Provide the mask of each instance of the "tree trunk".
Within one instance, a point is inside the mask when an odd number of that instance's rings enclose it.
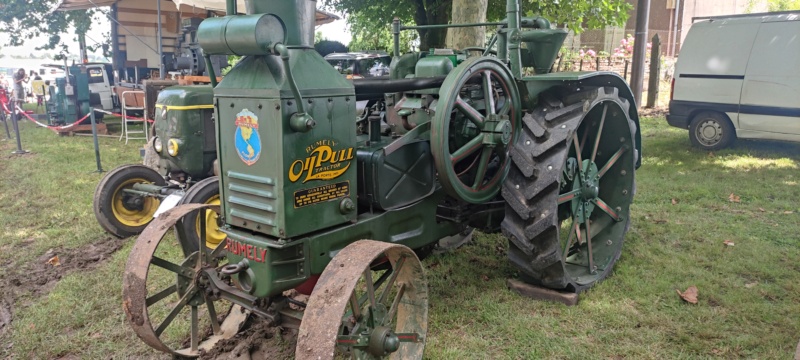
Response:
[[[488,0],[453,0],[452,9],[452,24],[460,24],[485,22],[487,13],[488,4]],[[469,47],[481,47],[485,46],[485,27],[468,27],[466,28],[453,28],[448,31],[446,44],[448,48],[457,49],[461,49]]]
[[[416,25],[424,25],[447,24],[450,19],[453,1],[451,0],[414,0],[416,7],[414,18]],[[432,48],[444,48],[446,44],[446,40],[448,29],[437,29],[433,30],[417,30],[420,37],[420,51],[427,51]]]

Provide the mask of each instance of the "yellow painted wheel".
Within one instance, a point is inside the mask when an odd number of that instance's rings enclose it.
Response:
[[[160,199],[153,197],[145,197],[141,196],[137,199],[131,200],[125,199],[132,196],[126,194],[124,190],[132,188],[133,185],[141,183],[150,184],[151,182],[141,178],[133,178],[119,185],[112,195],[112,203],[111,209],[114,216],[119,222],[126,226],[137,227],[148,224],[152,220],[154,215],[160,204]]]
[[[95,215],[100,225],[108,232],[118,237],[123,238],[139,234],[152,220],[154,215],[160,204],[160,200],[155,197],[133,194],[126,191],[137,184],[153,184],[165,187],[166,182],[162,176],[150,168],[140,165],[126,165],[117,168],[107,173],[97,186],[95,193],[93,206]]]
[[[214,249],[225,240],[226,234],[219,230],[218,215],[216,212],[209,210],[202,210],[198,212],[189,213],[184,220],[184,224],[179,233],[185,245],[197,250],[197,246],[200,242],[199,237],[201,233],[201,217],[197,214],[203,214],[205,221],[205,243],[207,248]],[[190,187],[182,199],[180,204],[207,204],[220,205],[220,198],[218,177],[214,176],[198,182]]]
[[[225,233],[219,231],[218,220],[218,214],[211,210],[205,210],[206,241],[206,246],[211,249],[215,249],[226,237]],[[220,205],[219,193],[206,200],[205,204]],[[200,228],[201,224],[200,217],[197,217],[196,224],[196,232],[200,235]]]

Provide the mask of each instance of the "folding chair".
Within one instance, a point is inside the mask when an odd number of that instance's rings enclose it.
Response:
[[[119,141],[124,137],[127,145],[129,140],[134,140],[141,139],[149,141],[148,123],[145,116],[144,97],[144,91],[124,91],[122,94],[121,108],[122,116],[122,132]],[[142,119],[129,119],[128,111],[141,111],[142,115]],[[143,130],[133,130],[129,129],[129,123],[135,123],[140,121],[143,125]],[[143,134],[143,137],[134,135],[132,137],[131,134]],[[138,96],[140,93],[141,97]]]

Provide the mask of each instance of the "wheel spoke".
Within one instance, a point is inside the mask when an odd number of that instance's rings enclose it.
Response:
[[[373,284],[371,271],[368,267],[364,272],[366,291],[367,289],[367,294],[370,305],[373,309],[376,305],[374,293],[374,284]]]
[[[561,194],[558,199],[558,205],[560,205],[566,202],[573,200],[581,191],[581,189],[576,189],[571,191]]]
[[[570,227],[570,232],[566,243],[562,254],[564,262],[568,256],[568,252],[573,240],[573,235],[577,233],[579,233],[579,223],[575,220],[577,219],[573,217],[573,223]]]
[[[582,168],[582,154],[581,156],[582,151],[581,147],[578,142],[578,138],[576,133],[573,133],[573,145],[575,148],[576,152],[576,156],[578,163],[579,169],[581,170],[581,174],[583,172],[581,166]]]
[[[584,207],[584,216],[586,232],[586,239],[588,250],[589,268],[589,272],[593,274],[595,272],[593,255],[592,246],[592,241],[590,231],[591,233],[590,226],[591,221],[590,218],[590,212],[586,210],[586,207]]]
[[[615,153],[612,156],[602,168],[598,171],[597,176],[598,179],[603,177],[604,174],[621,158],[622,154],[628,150],[628,146],[623,146]]]
[[[191,349],[193,352],[197,350],[199,342],[198,319],[198,306],[194,305],[191,308]]]
[[[603,112],[601,118],[600,123],[594,145],[590,160],[594,163],[596,156],[601,138],[602,133],[604,126],[604,122],[606,118],[608,105],[604,103]]]
[[[356,297],[355,290],[351,295],[349,300],[352,311],[353,318],[354,317],[357,321],[361,316],[361,311],[360,306],[361,306],[357,298]]]
[[[212,301],[209,296],[205,296],[205,301],[208,311],[213,332],[213,334],[217,335],[221,333],[220,325],[219,324],[216,311]]]
[[[469,155],[473,153],[478,150],[481,146],[483,141],[483,135],[478,135],[463,146],[451,154],[451,160],[453,165],[455,165]]]
[[[496,110],[495,107],[493,88],[491,80],[491,71],[486,70],[482,73],[483,81],[483,88],[486,111],[486,115],[494,115]]]
[[[379,298],[379,303],[384,303],[386,300],[403,265],[405,262],[406,257],[400,257],[397,261],[394,268],[392,269],[392,273],[390,278],[386,286],[381,294]]]
[[[482,151],[480,158],[476,175],[472,188],[477,190],[482,183],[487,171],[488,165],[492,151],[492,148],[484,147]]]
[[[200,230],[198,238],[198,245],[199,253],[197,266],[198,270],[202,266],[205,261],[211,261],[206,259],[206,253],[207,255],[206,246],[206,211],[210,210],[200,209],[198,214],[200,225]]]
[[[150,263],[157,266],[169,271],[173,272],[181,276],[190,277],[185,274],[187,269],[181,266],[160,258],[154,255],[151,259]]]
[[[385,316],[381,325],[386,325],[391,324],[393,320],[401,299],[403,296],[406,288],[406,284],[401,284],[395,297],[390,308]]]
[[[189,300],[195,293],[195,288],[190,288],[170,312],[164,320],[158,327],[155,331],[156,336],[160,336],[162,333],[171,323],[184,307]]]
[[[613,220],[618,221],[620,220],[619,214],[615,211],[605,202],[601,199],[597,198],[592,200],[601,210],[610,216]]]
[[[177,285],[173,285],[157,293],[152,296],[147,298],[145,302],[147,307],[148,307],[162,300],[177,291]]]
[[[483,129],[484,116],[473,107],[467,103],[459,96],[455,102],[455,107],[460,111],[474,124],[480,129]]]

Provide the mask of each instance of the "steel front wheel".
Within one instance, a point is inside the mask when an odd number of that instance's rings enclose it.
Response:
[[[299,331],[296,353],[296,359],[329,359],[344,357],[371,359],[388,357],[398,359],[422,359],[427,329],[428,296],[426,279],[420,262],[412,250],[401,245],[368,240],[361,240],[349,245],[339,252],[326,267],[313,291],[305,310]],[[389,263],[390,267],[378,266]]]
[[[512,152],[513,165],[502,191],[507,204],[502,230],[509,240],[509,258],[520,270],[525,280],[550,288],[579,292],[590,287],[607,276],[619,258],[630,217],[629,211],[635,187],[634,169],[638,156],[635,140],[636,125],[629,117],[629,103],[618,95],[618,89],[611,87],[579,90],[565,87],[550,90],[541,95],[538,107],[524,117],[523,131]]]
[[[200,216],[205,217],[205,221],[206,247],[213,250],[224,240],[226,236],[223,232],[219,231],[218,214],[212,210],[205,210],[202,214],[199,212],[188,214],[183,224],[183,230],[189,244],[198,244],[201,222]],[[181,204],[188,204],[192,203],[213,205],[220,206],[219,184],[218,177],[214,176],[203,180],[195,184],[189,189],[181,200]]]
[[[220,287],[231,287],[230,278],[223,280],[218,274],[224,262],[223,247],[218,247],[213,252],[200,244],[189,245],[173,237],[171,229],[181,221],[185,221],[187,215],[208,210],[218,211],[218,207],[204,204],[190,204],[176,207],[163,213],[147,227],[137,239],[127,261],[123,278],[123,309],[131,326],[139,338],[155,349],[181,357],[198,357],[201,351],[210,351],[220,340],[232,338],[240,331],[250,313],[238,305],[233,305],[220,295]]]
[[[712,112],[703,112],[693,117],[689,130],[691,143],[696,147],[706,150],[718,150],[730,146],[736,137],[734,128],[729,119],[723,114]]]
[[[164,178],[154,170],[142,165],[124,165],[111,171],[105,175],[96,188],[93,204],[94,213],[101,227],[111,234],[120,238],[129,237],[140,233],[152,220],[154,215],[160,204],[160,200],[156,197],[146,196],[132,192],[133,186],[137,184],[153,184],[163,186],[167,184]]]

